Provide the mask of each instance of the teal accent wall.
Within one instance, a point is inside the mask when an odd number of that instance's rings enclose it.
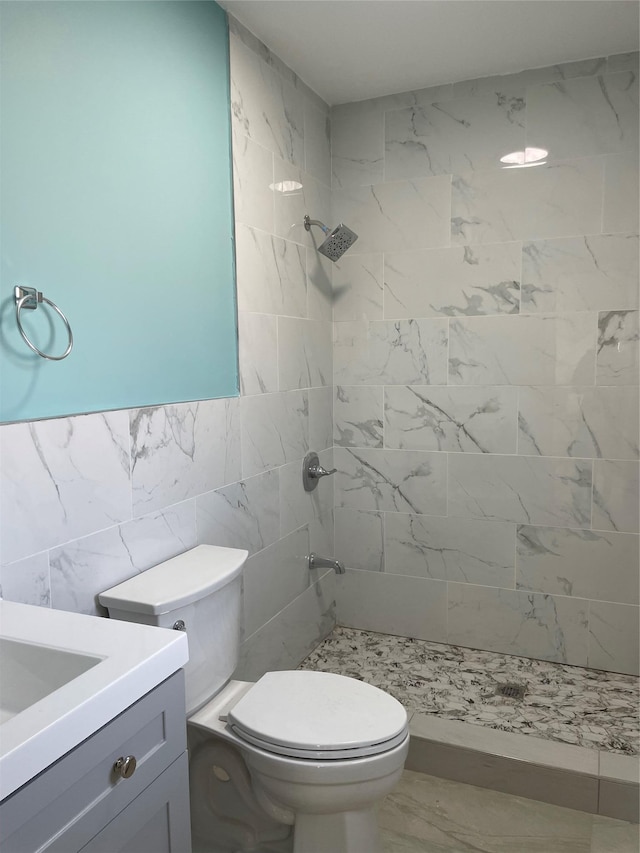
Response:
[[[2,65],[1,94],[1,137],[0,420],[9,421],[238,395],[230,118],[227,14],[215,3],[163,0],[6,2],[0,4]],[[62,362],[47,362],[31,352],[18,334],[14,313],[13,289],[16,284],[38,288],[68,315],[75,339],[73,352]],[[36,346],[55,355],[64,351],[67,336],[60,320],[46,306],[21,314]]]

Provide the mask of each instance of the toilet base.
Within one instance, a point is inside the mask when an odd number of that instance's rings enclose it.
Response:
[[[327,851],[340,851],[340,853],[381,853],[381,849],[375,808],[342,812],[335,814],[311,814],[297,813],[294,830],[293,853],[327,853]]]

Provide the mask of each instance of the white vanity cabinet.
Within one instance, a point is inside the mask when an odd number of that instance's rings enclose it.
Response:
[[[34,853],[41,850],[50,853],[155,853],[187,853],[191,852],[184,676],[181,670],[171,676],[0,803],[0,853]],[[124,776],[116,768],[118,758],[136,757],[135,769],[131,772],[132,762],[128,763]]]

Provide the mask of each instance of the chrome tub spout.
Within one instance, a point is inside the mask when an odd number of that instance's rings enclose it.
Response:
[[[309,569],[324,568],[331,568],[338,574],[345,574],[345,565],[340,561],[321,557],[312,552],[308,557]]]

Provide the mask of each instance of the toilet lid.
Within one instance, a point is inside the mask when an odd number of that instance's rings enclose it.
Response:
[[[318,758],[329,752],[332,759],[383,752],[403,741],[407,731],[407,716],[402,704],[383,691],[363,682],[335,674],[312,671],[267,672],[233,707],[228,713],[228,722],[240,737],[265,749],[282,754]]]

